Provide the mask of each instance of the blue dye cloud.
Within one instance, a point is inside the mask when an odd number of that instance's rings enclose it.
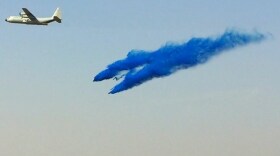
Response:
[[[195,66],[199,64],[205,63],[212,57],[223,52],[237,47],[246,45],[250,43],[257,43],[265,39],[265,35],[257,32],[249,33],[245,33],[234,30],[227,30],[221,35],[216,37],[200,38],[191,38],[188,42],[181,44],[168,44],[155,51],[131,50],[125,59],[119,60],[107,66],[107,69],[102,71],[94,77],[94,81],[101,81],[113,78],[117,80],[120,78],[124,77],[123,80],[110,91],[109,94],[114,94],[134,87],[154,78],[158,78],[168,76],[172,74],[181,69],[186,69]],[[123,74],[124,70],[127,73]]]

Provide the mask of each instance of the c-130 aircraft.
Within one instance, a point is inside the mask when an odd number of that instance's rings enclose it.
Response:
[[[57,21],[55,22],[61,23],[62,21],[62,14],[59,8],[57,8],[52,17],[37,18],[26,8],[22,8],[23,11],[18,14],[21,16],[11,16],[4,20],[7,22],[12,23],[24,24],[31,25],[47,25],[52,22]]]

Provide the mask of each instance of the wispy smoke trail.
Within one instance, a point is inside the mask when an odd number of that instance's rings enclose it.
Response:
[[[107,66],[107,69],[106,69],[95,76],[94,81],[101,81],[106,79],[110,79],[115,77],[118,81],[117,75],[118,77],[124,71],[128,72],[120,77],[124,76],[124,79],[109,92],[109,94],[114,94],[131,88],[139,85],[145,82],[154,78],[163,77],[167,76],[172,74],[180,69],[186,69],[194,66],[200,64],[207,62],[211,57],[216,55],[220,53],[237,47],[242,46],[255,42],[259,42],[265,39],[265,35],[257,32],[251,33],[243,33],[238,31],[232,30],[228,30],[223,34],[213,38],[191,38],[188,42],[179,45],[175,44],[168,44],[155,51],[150,52],[141,50],[134,50],[128,53],[127,57],[125,59],[119,60]]]

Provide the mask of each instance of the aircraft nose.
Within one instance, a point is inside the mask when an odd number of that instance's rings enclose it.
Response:
[[[7,22],[7,19],[4,20]]]

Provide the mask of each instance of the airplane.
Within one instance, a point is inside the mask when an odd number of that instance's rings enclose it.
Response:
[[[18,14],[21,16],[11,16],[5,19],[6,22],[13,23],[21,24],[34,25],[47,25],[52,22],[57,21],[55,22],[61,23],[62,21],[62,16],[61,12],[59,8],[57,8],[52,17],[37,18],[26,8],[22,8],[23,11]]]
[[[118,76],[116,76],[112,79],[118,81],[119,80],[125,76],[125,74]]]

